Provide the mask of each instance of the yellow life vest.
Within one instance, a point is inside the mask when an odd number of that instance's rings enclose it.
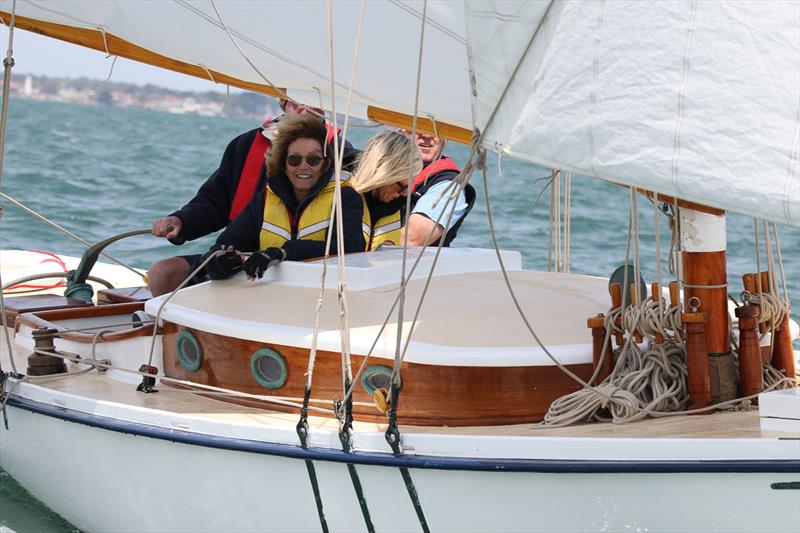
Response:
[[[362,233],[363,231],[367,251],[372,251],[382,244],[400,245],[402,221],[399,210],[391,214],[378,219],[373,224],[371,216],[365,199],[362,222]]]
[[[327,237],[327,233],[330,223],[331,207],[333,203],[335,191],[335,179],[332,175],[326,184],[306,206],[301,212],[299,220],[294,221],[292,214],[281,199],[271,188],[268,183],[264,206],[262,227],[259,235],[260,249],[265,249],[269,247],[282,247],[286,241],[294,239],[324,241]],[[341,177],[341,187],[350,187],[350,173],[342,172]]]

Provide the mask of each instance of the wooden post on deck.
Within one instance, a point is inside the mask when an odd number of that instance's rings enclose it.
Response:
[[[772,365],[776,368],[784,373],[787,377],[792,378],[796,377],[795,361],[789,323],[790,319],[788,315],[784,318],[779,328],[775,333],[776,336],[774,341],[773,352]]]
[[[762,360],[766,363],[771,363],[773,367],[781,371],[788,377],[795,377],[796,373],[794,356],[791,335],[789,327],[789,317],[786,315],[776,330],[771,333],[774,337],[771,342],[772,346],[766,346],[761,348]],[[780,295],[772,293],[772,287],[769,272],[759,272],[763,292],[770,292],[776,299]],[[755,283],[755,275],[751,274],[743,276],[743,283],[746,289],[752,293],[757,290]],[[760,324],[760,333],[766,332],[766,323]],[[753,289],[748,288],[748,283]]]
[[[622,298],[622,288],[621,284],[617,283],[612,283],[609,288],[612,304],[612,309],[616,309],[621,306]],[[622,347],[624,340],[623,335],[619,333],[615,333],[615,342],[618,347]],[[621,326],[621,319],[618,318],[615,325],[619,327]]]
[[[603,382],[611,373],[613,369],[614,359],[613,349],[610,338],[607,343],[605,341],[607,333],[605,326],[605,318],[603,314],[600,314],[595,317],[592,317],[587,320],[587,326],[592,329],[593,347],[593,373],[597,371],[598,365],[601,368],[597,375],[596,379],[590,384],[595,386]],[[604,345],[606,351],[604,360],[601,365],[601,357],[603,353]]]
[[[749,396],[760,393],[763,389],[763,380],[762,361],[759,349],[757,330],[758,324],[757,320],[760,312],[758,307],[747,302],[743,306],[736,308],[735,313],[738,319],[739,335],[739,370],[742,396]],[[757,397],[752,402],[757,405]]]
[[[651,297],[653,301],[657,303],[660,302],[661,296],[661,290],[659,282],[653,282],[651,285]],[[660,344],[664,340],[662,335],[656,331],[655,338],[655,343]]]
[[[689,395],[691,401],[689,409],[698,409],[711,405],[711,390],[709,362],[705,333],[705,329],[708,318],[707,313],[683,313],[682,319],[686,329],[686,345]],[[711,410],[703,414],[712,414]]]

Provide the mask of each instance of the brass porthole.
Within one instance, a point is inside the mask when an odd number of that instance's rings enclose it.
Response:
[[[271,389],[278,389],[284,386],[288,378],[288,367],[284,357],[274,349],[268,348],[261,348],[254,353],[251,359],[251,370],[254,378],[261,386]]]
[[[188,371],[193,372],[198,370],[202,364],[203,356],[201,347],[195,336],[190,332],[185,330],[178,333],[176,341],[176,346],[179,363]]]

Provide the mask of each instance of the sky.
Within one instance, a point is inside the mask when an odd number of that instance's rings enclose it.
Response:
[[[17,75],[29,74],[71,78],[87,77],[94,79],[103,80],[108,76],[113,58],[106,58],[105,53],[89,49],[22,30],[16,29],[14,33],[13,53],[15,62],[12,72]],[[120,57],[116,61],[110,81],[134,83],[144,85],[148,83],[177,90],[188,91],[225,91],[225,86],[213,83],[209,80],[204,80],[128,60]],[[0,24],[0,55],[5,58],[8,46],[8,29]],[[231,92],[239,92],[232,87]]]

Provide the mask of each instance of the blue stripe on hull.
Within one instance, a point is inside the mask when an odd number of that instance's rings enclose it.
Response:
[[[300,459],[381,466],[466,471],[564,473],[582,474],[591,473],[800,473],[800,460],[701,460],[679,461],[652,460],[638,461],[595,460],[574,460],[440,457],[416,455],[397,456],[387,453],[360,452],[346,453],[337,449],[314,448],[304,449],[299,446],[201,434],[167,428],[157,427],[90,414],[59,407],[23,398],[12,396],[9,401],[9,405],[35,413],[67,421],[117,432],[199,446]],[[13,417],[9,421],[9,430],[13,432]]]

